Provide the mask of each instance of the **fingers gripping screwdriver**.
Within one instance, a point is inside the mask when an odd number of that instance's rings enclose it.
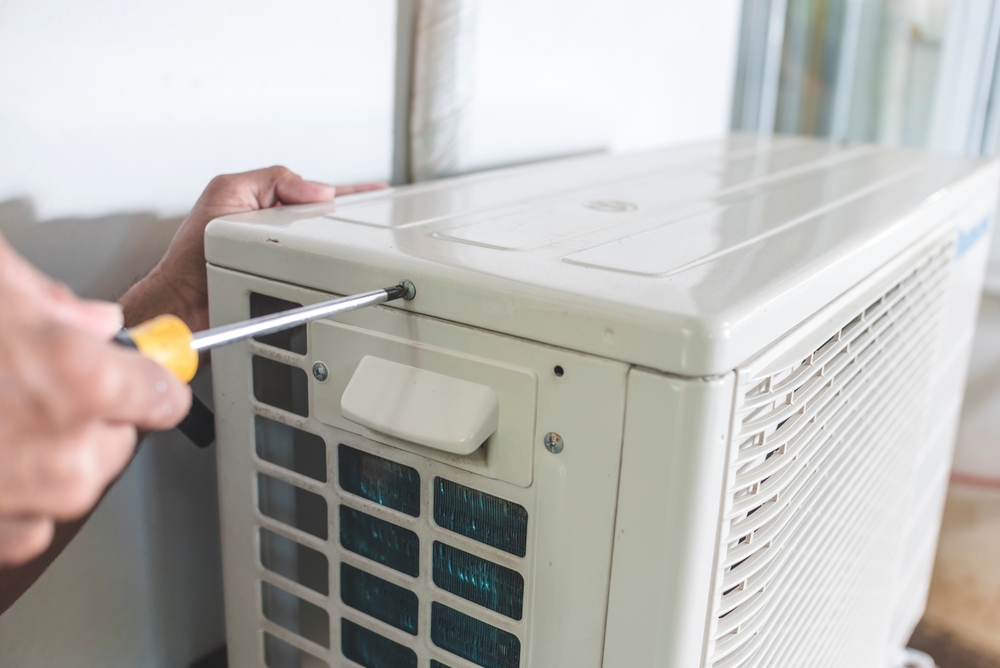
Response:
[[[316,320],[399,299],[412,300],[415,295],[415,288],[412,282],[405,280],[394,286],[322,302],[193,333],[181,319],[172,315],[162,315],[132,328],[121,330],[114,339],[116,343],[132,348],[159,363],[184,382],[190,382],[197,372],[200,352],[241,340],[281,331]],[[188,415],[177,427],[198,446],[206,447],[214,441],[214,419],[208,408],[196,397],[192,397],[192,408]]]

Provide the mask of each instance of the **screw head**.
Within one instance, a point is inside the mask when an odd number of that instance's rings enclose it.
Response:
[[[553,432],[548,432],[544,438],[544,445],[548,451],[554,454],[558,454],[563,450],[564,442],[561,436],[557,433]]]
[[[404,301],[409,301],[415,299],[416,290],[414,284],[409,280],[404,279],[400,281],[399,285],[403,286],[406,291],[403,297]]]
[[[329,372],[327,368],[324,363],[320,362],[316,362],[312,367],[312,374],[318,381],[323,382],[327,380],[329,376]]]

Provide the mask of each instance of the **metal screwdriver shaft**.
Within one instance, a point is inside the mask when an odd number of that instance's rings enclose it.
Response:
[[[164,366],[183,382],[190,382],[198,370],[200,351],[253,337],[276,332],[319,319],[398,299],[413,300],[416,290],[412,282],[405,280],[395,286],[328,301],[199,332],[194,335],[181,319],[173,315],[162,315],[130,329],[122,329],[113,339],[114,343],[134,349]],[[177,427],[199,447],[208,447],[215,439],[214,418],[210,410],[196,397],[192,397],[191,411]]]
[[[323,302],[206,330],[193,334],[190,345],[193,350],[202,351],[233,342],[280,331],[315,320],[402,298],[406,300],[412,299],[415,293],[414,285],[409,281],[403,281],[398,285]]]

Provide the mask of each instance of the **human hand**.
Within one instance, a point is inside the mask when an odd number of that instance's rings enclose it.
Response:
[[[176,234],[163,258],[151,272],[124,295],[120,301],[124,308],[126,325],[131,326],[165,313],[177,315],[195,332],[206,329],[209,325],[206,263],[204,249],[204,231],[209,222],[218,217],[288,204],[300,204],[330,201],[336,196],[384,188],[386,184],[368,183],[336,187],[303,179],[286,168],[277,166],[243,173],[217,176],[209,184]]]
[[[107,486],[126,466],[136,445],[136,429],[168,429],[181,420],[188,411],[191,391],[156,363],[108,341],[123,323],[119,305],[78,299],[68,289],[35,270],[0,238],[0,463],[0,565],[20,564],[42,553],[51,541],[55,522],[81,517],[94,506]]]

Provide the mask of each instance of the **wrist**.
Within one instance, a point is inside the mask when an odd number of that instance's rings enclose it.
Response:
[[[192,285],[176,272],[166,271],[161,263],[125,293],[118,301],[123,310],[125,327],[131,327],[163,314],[172,314],[182,319],[192,331],[199,331],[208,327],[207,306],[205,287]]]

